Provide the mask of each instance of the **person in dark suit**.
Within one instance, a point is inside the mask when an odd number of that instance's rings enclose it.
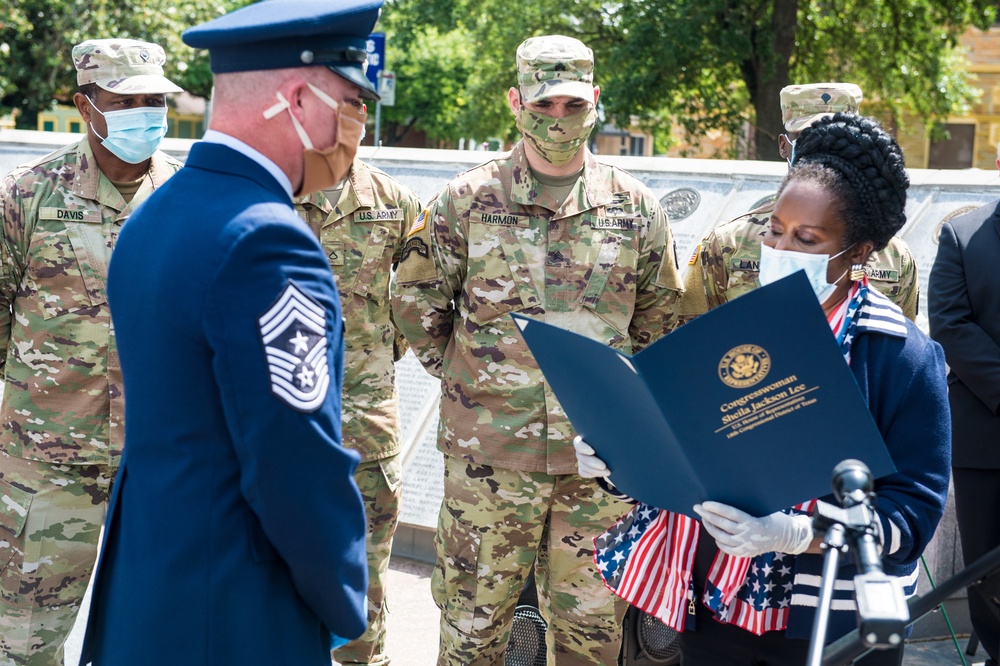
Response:
[[[153,194],[123,228],[108,272],[108,294],[128,398],[125,452],[111,501],[81,663],[203,666],[265,664],[330,665],[330,647],[360,636],[366,627],[366,523],[361,496],[352,477],[359,456],[341,446],[340,405],[343,353],[341,306],[327,259],[315,235],[293,209],[293,198],[332,186],[347,175],[365,123],[364,98],[377,99],[363,71],[366,38],[374,26],[382,0],[271,0],[251,5],[184,32],[187,45],[208,49],[216,84],[210,129],[172,181]]]
[[[1000,468],[1000,285],[994,272],[1000,252],[1000,210],[996,201],[945,222],[940,231],[938,252],[929,277],[928,296],[930,334],[944,349],[948,366],[949,401],[952,413],[952,469],[957,517],[965,564],[970,564],[1000,544]],[[997,579],[993,578],[985,584],[968,588],[968,601],[972,627],[989,656],[988,664],[996,666],[1000,649],[1000,618],[997,600]]]

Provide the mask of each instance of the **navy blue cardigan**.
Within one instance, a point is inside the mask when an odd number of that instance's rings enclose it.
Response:
[[[930,541],[943,513],[948,492],[951,451],[951,429],[943,348],[916,327],[893,303],[876,291],[871,289],[859,321],[856,340],[852,344],[850,367],[898,471],[876,481],[877,505],[884,535],[883,566],[886,573],[902,579],[907,596],[916,592],[918,559]],[[806,554],[796,557],[795,586],[786,637],[809,638],[815,610],[809,598],[818,596],[823,555]],[[853,576],[857,573],[849,557],[838,573],[838,587],[835,591],[828,628],[828,641],[838,638],[857,626],[853,602]],[[849,423],[844,427],[843,438],[852,437]],[[820,499],[836,504],[832,495]]]

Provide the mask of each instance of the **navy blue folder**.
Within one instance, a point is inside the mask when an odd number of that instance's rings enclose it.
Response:
[[[631,357],[583,336],[519,314],[512,314],[539,366],[576,430],[609,466],[612,482],[631,497],[658,507],[695,517],[692,506],[707,499],[727,503],[758,517],[831,493],[831,471],[843,459],[854,458],[866,463],[876,478],[895,472],[894,465],[804,273],[799,272],[711,310]]]

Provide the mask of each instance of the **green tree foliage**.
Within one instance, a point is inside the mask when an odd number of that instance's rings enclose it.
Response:
[[[235,3],[204,0],[7,0],[7,17],[0,17],[0,114],[19,108],[18,127],[35,128],[37,113],[47,108],[55,101],[69,103],[77,86],[71,56],[72,45],[87,39],[125,37],[155,42],[163,46],[167,53],[167,76],[193,92],[206,95],[210,86],[206,60],[181,43],[180,34],[185,28],[228,11]]]
[[[388,41],[386,59],[396,76],[396,98],[394,106],[381,108],[384,118],[382,142],[386,145],[396,145],[405,140],[413,127],[418,125],[430,141],[447,141],[461,136],[470,116],[468,112],[471,100],[466,87],[475,57],[474,48],[458,30],[442,34],[432,27],[413,36],[413,40],[401,45],[395,40]]]
[[[435,73],[424,80],[422,66],[405,51],[430,34],[442,50],[445,42],[472,48],[473,63],[454,63],[448,88],[457,96],[441,101],[462,109],[434,129],[434,136],[513,136],[513,124],[504,93],[514,81],[514,51],[523,38],[553,32],[577,36],[595,50],[597,83],[602,87],[602,108],[607,119],[625,126],[632,117],[655,132],[658,147],[667,144],[672,123],[676,120],[695,136],[717,128],[740,138],[748,125],[757,158],[778,159],[776,137],[782,130],[777,92],[789,83],[840,80],[857,82],[870,102],[874,101],[898,123],[901,110],[909,110],[931,125],[971,103],[976,93],[963,69],[957,38],[970,26],[989,27],[997,14],[994,0],[660,0],[599,1],[582,0],[388,0],[383,22],[395,58],[412,58],[408,78],[433,85],[443,66],[437,62]],[[387,114],[397,123],[435,124],[429,115],[401,104]],[[411,92],[400,79],[399,101]]]
[[[665,110],[673,114],[694,134],[718,127],[732,132],[748,121],[754,129],[757,158],[778,160],[776,138],[782,130],[777,92],[790,82],[851,81],[861,85],[867,100],[875,100],[898,121],[900,110],[909,109],[931,125],[968,104],[977,95],[962,67],[957,38],[971,25],[986,29],[995,18],[996,8],[991,0],[715,0],[648,0],[623,3],[616,26],[620,36],[611,56],[639,63],[609,82],[609,110],[621,112],[629,108]]]
[[[419,127],[433,140],[455,143],[462,137],[485,137],[514,138],[515,132],[513,117],[507,105],[507,89],[517,84],[514,55],[518,45],[529,36],[555,33],[578,36],[585,41],[603,30],[605,5],[597,0],[577,0],[557,2],[550,0],[388,0],[378,27],[387,34],[387,68],[397,72],[397,105],[381,110],[390,130],[382,138],[388,146],[403,136],[399,128]],[[437,107],[446,109],[440,117],[435,117]],[[417,101],[408,100],[414,94]]]
[[[424,131],[431,141],[453,144],[463,137],[515,137],[514,121],[506,103],[506,90],[515,83],[514,53],[519,42],[533,35],[560,33],[578,37],[594,49],[602,112],[607,121],[625,126],[633,119],[654,132],[658,148],[668,145],[674,121],[696,136],[717,128],[741,138],[749,125],[757,157],[777,159],[776,136],[782,131],[777,92],[787,83],[844,80],[859,83],[866,94],[866,110],[881,109],[898,124],[902,110],[912,111],[930,126],[967,105],[975,98],[956,40],[968,26],[988,27],[996,16],[996,0],[573,0],[387,0],[379,26],[387,35],[387,67],[397,73],[397,105],[383,108],[385,144],[399,143],[414,127]],[[56,100],[68,103],[76,87],[70,52],[72,45],[89,38],[130,37],[157,42],[168,51],[167,74],[190,92],[208,97],[212,81],[206,56],[182,45],[179,34],[188,27],[250,2],[239,0],[10,0],[0,21],[0,114],[20,109],[19,127],[34,127],[36,114]]]

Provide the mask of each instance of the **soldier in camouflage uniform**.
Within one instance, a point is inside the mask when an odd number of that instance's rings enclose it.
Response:
[[[438,446],[445,453],[445,492],[436,535],[437,563],[432,579],[432,595],[442,612],[440,665],[502,664],[516,601],[529,571],[534,566],[541,612],[547,623],[548,664],[614,664],[618,658],[625,606],[604,587],[593,563],[593,538],[623,514],[627,507],[577,472],[572,442],[576,435],[508,314],[519,311],[633,354],[673,328],[681,288],[667,217],[650,191],[629,174],[598,162],[585,146],[595,122],[599,89],[593,86],[593,52],[582,43],[566,36],[528,38],[517,50],[518,87],[509,89],[508,100],[524,139],[513,150],[454,179],[409,230],[393,293],[394,316],[418,358],[443,384]]]
[[[320,239],[337,282],[346,329],[342,409],[343,445],[362,454],[361,462],[354,475],[364,500],[368,524],[367,550],[369,574],[368,603],[368,628],[362,637],[334,651],[334,659],[341,664],[389,664],[385,651],[385,587],[393,535],[397,525],[401,492],[400,429],[394,363],[406,351],[405,342],[392,321],[389,298],[390,274],[399,262],[407,232],[421,210],[417,195],[382,171],[355,158],[349,176],[340,189],[325,191],[296,200],[296,208]]]
[[[165,94],[181,90],[163,76],[164,52],[158,45],[132,40],[90,40],[74,47],[72,54],[80,90],[73,99],[89,130],[85,139],[9,173],[0,184],[3,230],[0,246],[0,298],[7,316],[0,318],[0,361],[5,379],[0,416],[0,647],[2,664],[61,665],[63,649],[90,577],[110,489],[121,454],[124,436],[122,382],[104,285],[110,256],[121,225],[144,199],[182,166],[155,148],[166,129]],[[121,131],[128,124],[141,132]]]
[[[759,286],[758,273],[761,240],[766,230],[774,204],[773,196],[771,201],[740,217],[716,228],[703,240],[691,257],[685,278],[684,321],[688,320]],[[856,112],[862,99],[862,91],[857,85],[844,83],[820,83],[784,87],[779,94],[786,134],[779,135],[779,153],[790,162],[794,158],[794,141],[800,132],[818,118],[841,111]],[[871,255],[865,266],[870,283],[900,307],[908,318],[915,321],[918,304],[917,265],[904,240],[894,236],[884,249]]]

